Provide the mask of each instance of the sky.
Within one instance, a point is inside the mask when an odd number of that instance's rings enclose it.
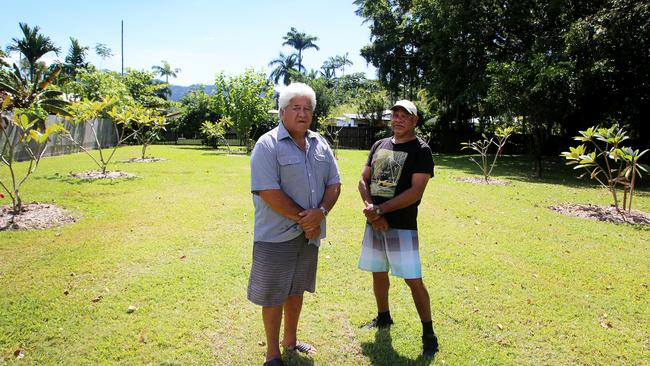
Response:
[[[168,61],[172,67],[181,69],[176,79],[170,79],[170,83],[178,85],[213,84],[215,74],[222,71],[229,75],[238,75],[248,68],[271,73],[267,64],[282,52],[287,55],[295,51],[290,46],[282,46],[284,36],[294,26],[299,31],[318,37],[316,43],[321,50],[310,49],[303,52],[303,63],[307,69],[320,69],[326,58],[347,53],[354,65],[345,68],[345,73],[365,71],[367,78],[375,78],[376,70],[359,55],[360,48],[369,43],[370,31],[362,19],[356,15],[353,0],[303,1],[278,0],[274,1],[168,0],[145,0],[79,1],[67,0],[51,1],[22,0],[3,2],[0,18],[0,48],[5,49],[13,38],[22,38],[19,22],[40,27],[41,33],[49,37],[61,50],[60,54],[49,53],[42,59],[48,64],[56,59],[63,60],[70,46],[70,37],[77,38],[82,46],[91,46],[87,60],[104,69],[121,71],[120,31],[122,20],[124,24],[124,66],[140,70],[151,70],[152,65],[160,65],[162,60]],[[106,44],[115,55],[109,59],[103,60],[94,53],[94,46],[98,43]],[[12,58],[17,60],[18,56],[12,54]]]

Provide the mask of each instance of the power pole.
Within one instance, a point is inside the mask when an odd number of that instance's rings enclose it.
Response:
[[[121,73],[123,76],[124,72],[124,38],[123,19],[121,22]]]

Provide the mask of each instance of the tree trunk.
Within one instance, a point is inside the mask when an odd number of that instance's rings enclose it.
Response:
[[[532,143],[532,147],[534,158],[534,178],[542,178],[543,169],[542,168],[542,157],[543,149],[545,138],[544,134],[545,134],[544,128],[536,124],[531,133]]]
[[[14,193],[14,196],[12,200],[13,202],[13,213],[14,215],[18,215],[22,210],[22,199],[20,195],[20,192],[17,188]]]

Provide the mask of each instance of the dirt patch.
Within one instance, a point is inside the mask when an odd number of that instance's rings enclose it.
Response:
[[[111,171],[104,173],[100,171],[86,171],[88,172],[74,173],[70,174],[75,178],[86,180],[108,179],[131,178],[135,177],[135,175],[131,173],[119,171]]]
[[[5,205],[0,208],[0,231],[9,230],[42,229],[59,226],[70,223],[74,223],[78,220],[70,214],[71,213],[60,207],[54,204],[40,203],[33,202],[29,204],[23,205],[22,211],[17,215],[12,214],[11,205]]]
[[[126,160],[122,160],[119,162],[126,163],[149,163],[169,160],[164,158],[149,157],[147,158],[131,158]]]
[[[484,178],[472,177],[458,177],[460,178],[456,178],[456,181],[467,183],[477,184],[492,185],[496,185],[503,186],[511,184],[511,182],[497,179],[493,178],[490,178],[487,182]]]
[[[602,206],[587,204],[575,204],[565,203],[560,205],[549,206],[549,208],[562,214],[569,216],[579,217],[608,222],[624,224],[650,225],[650,214],[644,212],[633,210],[630,212],[624,211],[618,212],[614,206]]]

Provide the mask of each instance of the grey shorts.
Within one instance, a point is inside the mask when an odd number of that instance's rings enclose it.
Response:
[[[289,295],[301,295],[306,291],[314,293],[315,289],[318,254],[318,247],[310,244],[303,234],[286,242],[275,243],[267,242],[253,242],[253,257],[247,293],[247,299],[258,305],[265,306],[275,306],[283,304]]]

